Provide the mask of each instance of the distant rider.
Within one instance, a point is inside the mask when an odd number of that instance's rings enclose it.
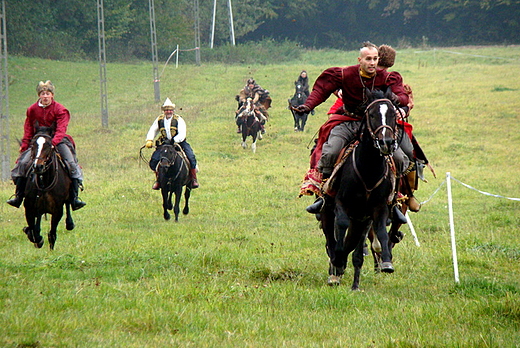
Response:
[[[168,139],[180,145],[187,157],[190,163],[190,177],[192,181],[191,186],[192,189],[198,188],[199,184],[197,180],[197,163],[195,155],[190,145],[186,140],[187,129],[185,121],[180,115],[175,114],[175,106],[168,97],[161,108],[163,113],[155,119],[148,132],[146,138],[146,142],[145,147],[152,148],[154,144],[153,141],[158,134],[157,148],[152,155],[149,164],[150,168],[156,173],[156,180],[153,185],[152,189],[156,190],[160,190],[160,185],[157,179],[157,166],[160,160],[160,151],[159,146],[163,144]]]

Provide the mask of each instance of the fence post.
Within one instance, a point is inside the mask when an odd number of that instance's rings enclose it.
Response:
[[[459,277],[458,266],[456,246],[455,237],[454,221],[453,212],[452,200],[451,185],[451,176],[450,172],[447,172],[446,175],[447,190],[448,198],[449,220],[450,227],[451,241],[453,261],[454,271],[455,282],[459,284]]]

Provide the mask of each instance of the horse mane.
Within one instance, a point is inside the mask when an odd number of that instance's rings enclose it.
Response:
[[[53,127],[38,126],[36,129],[35,136],[38,135],[46,135],[52,137],[53,137],[55,131]]]

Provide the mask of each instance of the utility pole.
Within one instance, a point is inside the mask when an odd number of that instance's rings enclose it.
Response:
[[[235,46],[235,38],[234,27],[233,14],[231,0],[228,0],[228,11],[229,15],[230,31],[230,40],[233,46]]]
[[[160,97],[160,81],[158,71],[158,52],[157,45],[156,26],[155,15],[154,0],[149,0],[150,29],[151,37],[152,60],[153,64],[154,93],[155,98],[155,102],[159,102],[161,98]]]
[[[235,45],[235,39],[234,30],[233,17],[231,0],[227,0],[227,5],[229,14],[230,36],[230,40],[233,46]],[[214,42],[215,30],[216,14],[217,0],[214,0],[213,12],[212,21],[212,25],[210,43],[210,47],[212,50]]]
[[[8,95],[8,67],[7,44],[5,0],[2,0],[0,18],[0,88],[0,125],[1,139],[0,144],[2,168],[1,169],[1,179],[5,181],[10,178],[9,131],[9,118]]]
[[[102,125],[103,128],[108,128],[108,107],[106,67],[106,61],[105,38],[104,19],[103,6],[103,0],[97,0],[98,29],[99,54],[100,76],[100,89],[101,103]]]
[[[199,60],[201,59],[200,52],[200,28],[199,7],[199,0],[194,0],[194,21],[195,43],[195,53],[196,65],[200,65],[201,61]]]

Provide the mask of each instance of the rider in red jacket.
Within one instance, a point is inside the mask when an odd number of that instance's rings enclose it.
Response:
[[[16,185],[15,197],[6,202],[15,207],[19,208],[23,200],[27,178],[28,171],[30,167],[30,143],[35,134],[37,127],[50,127],[54,129],[54,135],[52,141],[52,145],[56,147],[62,158],[66,164],[72,181],[70,194],[71,196],[71,206],[74,211],[87,205],[77,197],[79,189],[82,185],[83,176],[81,168],[78,163],[76,155],[74,142],[71,136],[66,134],[67,129],[70,118],[70,113],[64,106],[54,100],[55,86],[49,81],[45,82],[41,81],[36,88],[39,97],[38,101],[29,107],[26,112],[26,119],[24,125],[24,133],[20,149],[20,155],[16,162],[15,166],[11,172],[12,179]]]

